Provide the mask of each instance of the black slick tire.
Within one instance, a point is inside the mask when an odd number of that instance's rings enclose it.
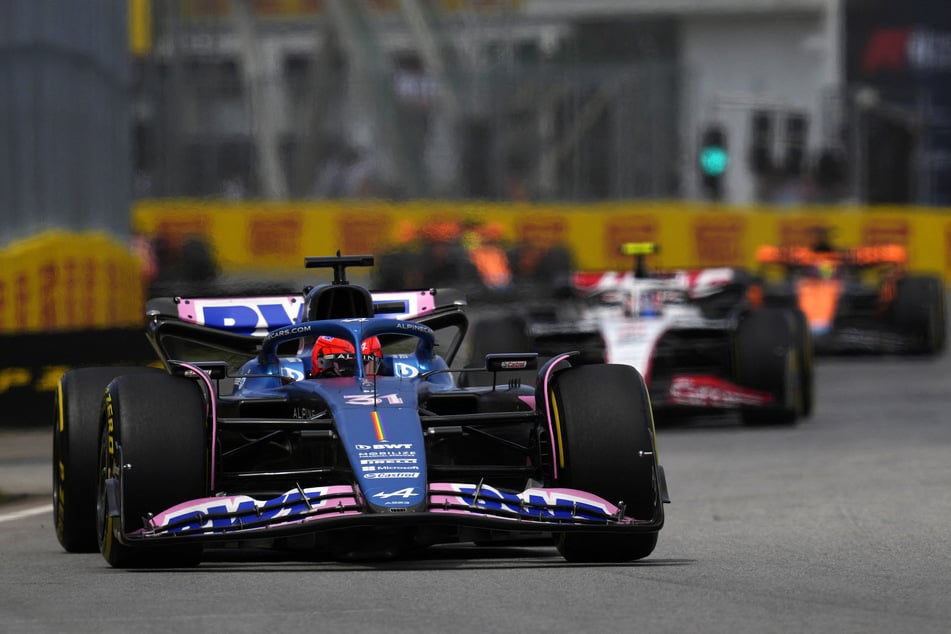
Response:
[[[119,535],[143,528],[143,518],[185,501],[207,496],[207,437],[204,399],[198,384],[194,380],[163,374],[156,376],[133,375],[118,377],[107,387],[103,421],[99,437],[97,526],[99,546],[104,558],[114,567],[124,568],[145,567],[184,567],[198,565],[201,557],[201,546],[196,544],[154,547],[131,546],[120,542]],[[106,494],[106,478],[118,481],[119,517],[110,516]]]
[[[795,326],[794,337],[797,348],[801,397],[801,416],[805,418],[811,417],[815,406],[815,376],[814,365],[815,354],[811,331],[805,313],[797,308],[792,311]]]
[[[67,552],[76,553],[99,552],[96,530],[96,475],[100,413],[106,387],[117,375],[133,373],[163,374],[162,370],[145,367],[94,367],[69,370],[63,374],[58,384],[55,399],[56,420],[52,440],[52,477],[54,525],[58,541]]]
[[[550,388],[556,423],[558,475],[557,485],[591,492],[616,505],[623,502],[626,515],[642,520],[663,520],[654,437],[654,428],[647,388],[641,375],[630,365],[594,364],[567,368],[556,373]],[[623,562],[647,557],[656,547],[658,532],[638,534],[616,534],[568,532],[557,535],[556,542],[559,551],[566,560],[573,562]]]
[[[893,321],[896,328],[913,340],[918,342],[918,347],[912,351],[928,355],[934,355],[943,351],[946,343],[945,289],[941,279],[933,276],[918,275],[906,277],[898,280],[893,308]]]
[[[798,345],[797,327],[793,311],[780,308],[764,308],[749,313],[740,320],[735,336],[735,356],[736,380],[742,386],[771,393],[773,397],[773,404],[765,406],[744,408],[741,412],[744,422],[751,424],[791,424],[804,414],[804,396],[802,388],[801,356]]]

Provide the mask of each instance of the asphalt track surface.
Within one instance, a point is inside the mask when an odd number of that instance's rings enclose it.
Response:
[[[420,559],[376,564],[284,560],[264,552],[212,551],[196,570],[126,571],[110,569],[99,555],[64,554],[54,537],[49,504],[49,437],[46,431],[0,435],[0,489],[36,494],[0,508],[0,632],[257,632],[261,631],[468,632],[951,632],[951,357],[933,359],[873,358],[819,360],[816,414],[809,420],[790,427],[744,427],[732,419],[698,420],[659,428],[659,449],[673,497],[655,554],[642,562],[599,566],[566,564],[551,547],[480,550],[469,546],[433,548]]]

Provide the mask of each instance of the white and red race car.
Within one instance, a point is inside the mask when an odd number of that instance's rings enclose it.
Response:
[[[654,243],[626,243],[621,253],[635,256],[636,264],[633,271],[579,272],[574,275],[574,288],[585,301],[585,321],[595,323],[604,343],[604,362],[632,365],[647,381],[653,406],[658,415],[675,410],[734,410],[750,423],[791,423],[812,413],[813,401],[813,348],[804,314],[796,308],[763,306],[753,277],[740,268],[714,268],[656,273],[647,271],[645,257],[657,251]]]

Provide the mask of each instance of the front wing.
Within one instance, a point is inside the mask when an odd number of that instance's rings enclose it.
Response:
[[[663,381],[654,381],[650,387],[651,401],[654,408],[689,408],[731,410],[750,408],[762,408],[774,405],[776,400],[772,393],[739,385],[727,379],[712,374],[696,373],[677,373]]]
[[[622,501],[620,507],[587,492],[562,488],[530,488],[517,493],[501,490],[491,486],[453,483],[434,483],[429,485],[425,510],[396,513],[368,513],[359,490],[349,484],[295,489],[268,500],[261,500],[242,495],[202,498],[177,505],[147,519],[147,528],[117,536],[121,543],[134,546],[155,544],[276,538],[358,526],[405,526],[439,524],[522,532],[596,531],[621,533],[658,531],[663,523],[663,515],[659,511],[654,518],[643,520],[625,516]],[[110,501],[110,513],[119,517],[119,506]]]

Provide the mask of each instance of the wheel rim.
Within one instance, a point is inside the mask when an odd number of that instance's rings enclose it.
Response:
[[[97,510],[96,515],[97,533],[100,549],[104,554],[111,544],[111,523],[108,518],[108,505],[106,497],[106,481],[110,474],[112,467],[108,451],[108,434],[102,434],[99,450],[99,466],[97,482]]]

